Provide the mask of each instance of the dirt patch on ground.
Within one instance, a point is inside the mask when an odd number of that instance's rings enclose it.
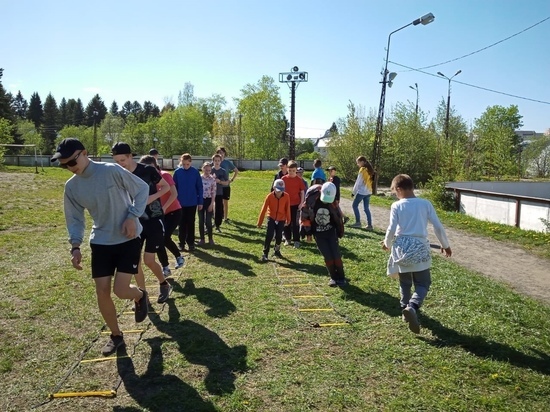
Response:
[[[452,259],[461,266],[507,284],[515,290],[544,302],[550,304],[550,264],[548,260],[537,257],[518,247],[483,237],[475,236],[462,231],[445,227],[453,252]],[[373,225],[378,230],[385,231],[389,222],[389,209],[371,206],[370,208],[373,219]],[[354,222],[353,214],[351,206],[351,200],[343,198],[341,202],[342,209],[350,218],[350,223]],[[437,239],[430,225],[429,231],[430,241],[437,244]]]

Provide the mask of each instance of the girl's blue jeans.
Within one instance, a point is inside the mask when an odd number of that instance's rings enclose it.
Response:
[[[372,227],[372,220],[371,213],[369,208],[369,204],[371,195],[366,195],[356,194],[353,201],[352,206],[353,211],[355,216],[355,220],[358,224],[361,221],[359,209],[359,203],[363,202],[364,211],[367,219],[367,224]]]

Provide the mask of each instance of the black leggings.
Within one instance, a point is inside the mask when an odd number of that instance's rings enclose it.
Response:
[[[197,213],[197,206],[189,206],[185,207],[182,207],[182,213],[179,226],[179,240],[181,247],[185,247],[186,243],[192,250],[194,248],[195,238],[195,217]]]
[[[267,223],[267,231],[264,246],[263,252],[266,256],[269,252],[271,243],[275,234],[275,245],[277,246],[281,244],[282,238],[282,234],[284,226],[285,221],[276,221],[268,216]]]
[[[176,257],[180,257],[181,254],[175,242],[173,241],[172,236],[173,233],[180,222],[181,218],[181,208],[165,215],[164,218],[164,230],[165,228],[164,237],[164,246],[166,247],[161,248],[157,251],[157,255],[162,266],[165,267],[169,266],[169,262],[168,257],[166,250],[167,249]]]
[[[285,237],[287,241],[291,241],[298,242],[300,239],[300,227],[298,221],[298,205],[290,206],[290,212],[291,216],[290,225],[284,227],[284,231]]]

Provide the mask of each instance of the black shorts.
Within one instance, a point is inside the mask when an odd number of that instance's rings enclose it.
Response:
[[[117,272],[132,274],[137,274],[141,251],[141,240],[136,238],[123,243],[114,245],[106,245],[90,244],[91,250],[91,262],[92,278],[98,278],[108,276],[112,276]]]
[[[223,187],[223,190],[222,195],[224,200],[229,200],[230,198],[231,189],[230,186],[225,186],[227,187]]]
[[[157,218],[152,218],[148,220],[139,220],[143,227],[143,230],[140,236],[142,244],[145,244],[145,252],[150,253],[157,253],[160,248],[164,246],[164,224],[163,219]]]

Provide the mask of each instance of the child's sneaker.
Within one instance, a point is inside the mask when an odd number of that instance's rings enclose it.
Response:
[[[408,323],[409,324],[409,328],[412,332],[416,334],[420,333],[420,325],[418,319],[417,314],[415,309],[409,306],[408,306],[404,309],[403,309],[402,313],[405,319]]]
[[[273,256],[279,258],[283,258],[282,254],[281,254],[280,250],[275,250]]]
[[[301,245],[299,241],[295,241],[294,244],[294,248],[298,249],[298,247],[299,249]]]
[[[216,244],[213,239],[210,239],[209,241],[209,245],[212,246],[216,245]]]
[[[102,349],[102,353],[104,356],[108,356],[116,352],[118,348],[124,346],[125,344],[124,339],[122,334],[116,336],[111,334],[109,339]]]
[[[219,226],[216,226],[215,229],[217,233],[222,233],[222,232]]]
[[[204,239],[200,239],[197,243],[198,246],[203,246],[205,245],[205,241]]]
[[[165,278],[170,277],[171,275],[171,271],[169,267],[170,266],[165,266],[167,267],[163,267],[163,274]]]
[[[262,263],[263,262],[267,262],[268,260],[268,258],[266,254],[263,254],[261,258]]]
[[[169,297],[172,287],[170,283],[166,282],[165,283],[167,284],[160,284],[159,289],[159,296],[157,300],[157,303],[163,303],[167,301]]]
[[[185,260],[183,256],[178,256],[180,257],[176,257],[176,260],[175,269],[178,269],[184,266]]]
[[[290,246],[291,244],[289,240],[284,240],[284,245],[286,246]]]
[[[360,222],[356,222],[352,224],[351,223],[350,227],[355,228],[359,228],[361,227],[361,223]]]
[[[142,291],[142,297],[138,300],[140,301],[135,302],[135,322],[138,323],[142,322],[147,316],[149,310],[148,303],[148,295],[146,291],[141,289],[139,290]]]
[[[372,225],[368,225],[364,228],[368,231],[372,231],[374,230]]]
[[[332,287],[336,287],[337,285],[337,284],[336,280],[335,280],[331,278],[328,283],[328,286]]]

